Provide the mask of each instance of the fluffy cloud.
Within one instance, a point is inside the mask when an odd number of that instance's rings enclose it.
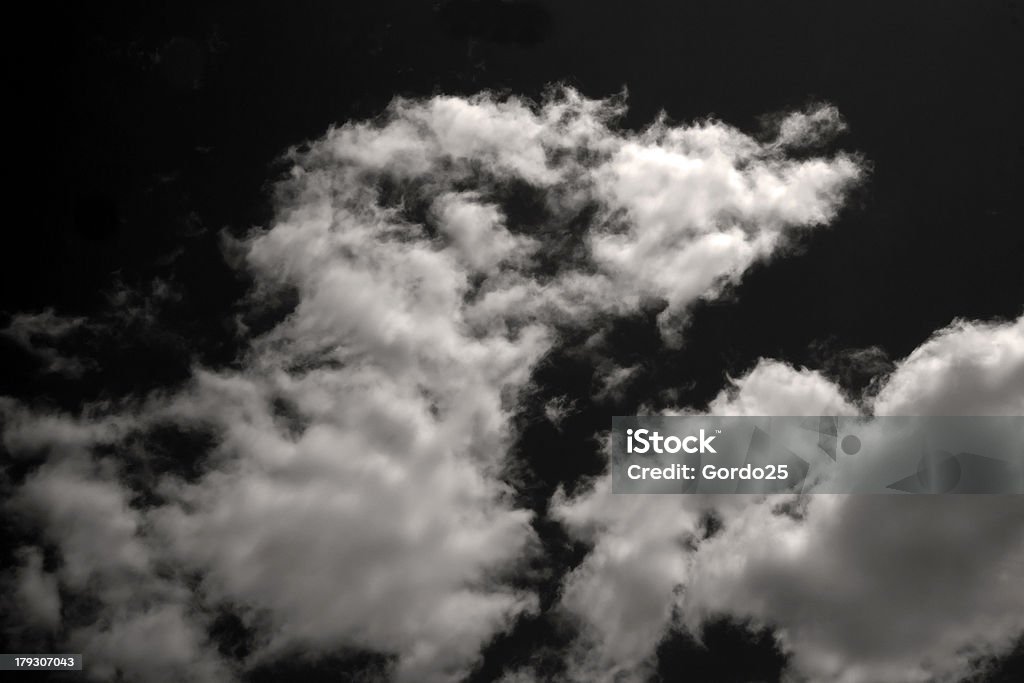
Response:
[[[15,596],[18,611],[25,616],[25,624],[30,628],[39,628],[52,632],[59,626],[61,604],[56,576],[44,570],[42,554],[36,548],[29,548],[22,553],[22,563],[16,574],[13,591]]]
[[[59,453],[32,473],[5,506],[6,513],[29,520],[42,531],[39,541],[60,549],[61,565],[54,575],[41,573],[36,549],[27,549],[28,563],[21,571],[20,596],[31,604],[29,613],[44,619],[49,632],[62,631],[67,649],[83,653],[97,679],[112,679],[116,672],[134,680],[172,681],[177,680],[216,681],[230,675],[208,644],[204,623],[190,610],[191,595],[180,582],[161,574],[155,538],[144,536],[145,516],[131,507],[127,492],[109,465],[94,461],[82,447],[76,448],[66,439],[59,444]],[[74,598],[61,625],[58,585]]]
[[[532,597],[503,584],[499,577],[529,552],[532,536],[528,513],[503,504],[503,488],[487,471],[502,438],[495,396],[470,397],[483,387],[465,385],[466,395],[425,394],[419,387],[390,382],[378,370],[359,368],[307,372],[300,379],[282,374],[273,389],[278,401],[287,400],[309,424],[299,433],[286,431],[271,410],[270,388],[241,378],[203,377],[181,410],[200,411],[224,430],[216,456],[223,464],[192,484],[179,484],[168,491],[175,502],[153,513],[156,525],[178,561],[203,574],[204,590],[213,601],[245,606],[246,619],[268,621],[262,655],[270,656],[295,648],[329,651],[343,645],[400,654],[398,677],[425,680],[455,677],[473,660],[483,638],[506,627],[514,616],[533,607]]]
[[[653,296],[669,303],[660,321],[666,340],[676,338],[687,308],[780,247],[792,231],[825,224],[862,170],[851,156],[789,160],[783,152],[800,134],[790,121],[776,141],[760,142],[718,121],[675,126],[660,120],[638,134],[615,129],[622,102],[589,100],[568,89],[539,105],[489,96],[396,100],[378,122],[345,124],[290,155],[292,170],[277,186],[275,221],[234,244],[255,284],[250,303],[294,297],[295,309],[250,343],[232,370],[197,369],[186,386],[122,404],[93,406],[79,416],[44,415],[5,401],[4,444],[17,457],[42,461],[16,489],[13,506],[60,553],[60,589],[100,601],[95,617],[62,624],[69,643],[80,645],[98,679],[120,671],[132,680],[179,678],[185,665],[194,679],[222,680],[232,674],[204,635],[211,613],[228,605],[256,635],[249,667],[284,653],[365,649],[391,656],[398,680],[445,681],[463,677],[490,638],[536,607],[536,597],[512,580],[537,547],[529,511],[515,508],[503,476],[518,392],[564,329],[600,322]],[[616,590],[575,581],[566,593],[568,602],[642,620],[677,580],[685,562],[674,549],[696,513],[648,535],[638,549],[605,540],[582,573],[620,572],[622,590],[649,585],[655,598],[629,605]],[[157,468],[151,437],[160,428],[212,437],[175,453],[197,467]],[[661,608],[657,624],[607,633],[609,663],[627,658],[656,636],[669,613]],[[633,524],[592,510],[590,516],[617,533]],[[647,554],[658,558],[642,581],[628,571]],[[588,517],[586,503],[575,502],[564,518]],[[536,210],[524,212],[515,191],[535,198]]]
[[[784,228],[817,225],[831,220],[839,205],[842,191],[861,174],[858,165],[849,157],[794,163],[767,156],[767,149],[735,131],[714,123],[679,129],[659,123],[620,147],[596,173],[598,192],[610,198],[611,206],[624,208],[630,220],[618,231],[601,231],[594,235],[591,244],[595,260],[603,270],[613,273],[619,286],[668,299],[673,314],[720,283],[741,273],[752,261],[770,254],[776,247]]]
[[[692,628],[708,616],[725,614],[774,627],[782,647],[793,655],[791,666],[814,681],[908,681],[959,680],[968,672],[971,658],[1007,652],[1024,628],[1024,600],[1017,585],[1024,566],[1024,506],[1015,496],[812,496],[800,520],[770,512],[764,503],[726,520],[724,532],[702,543],[694,558],[682,610]]]
[[[959,320],[939,331],[902,361],[881,390],[874,403],[874,412],[879,415],[1024,415],[1024,316],[1011,323],[979,323]]]
[[[605,478],[590,492],[572,500],[560,499],[555,512],[575,536],[594,545],[589,557],[565,582],[563,608],[577,616],[598,648],[577,670],[579,679],[610,678],[620,670],[642,681],[659,638],[669,628],[684,628],[698,634],[705,620],[722,616],[773,628],[797,678],[843,682],[957,680],[970,671],[972,659],[1006,652],[1024,629],[1024,602],[1017,586],[1024,564],[1024,503],[1017,497],[975,496],[812,496],[805,499],[741,496],[722,498],[611,495]],[[882,380],[876,399],[863,398],[864,410],[879,414],[1020,414],[1024,393],[1021,377],[1024,317],[1005,323],[954,323],[923,343]],[[816,372],[764,359],[712,401],[705,412],[723,415],[784,415],[857,414],[838,386]],[[700,541],[697,510],[713,508],[723,530]],[[798,515],[780,514],[779,503],[800,509]],[[655,608],[631,611],[631,598]],[[640,639],[618,638],[620,632],[646,634]]]
[[[561,604],[566,611],[582,620],[584,627],[568,662],[570,675],[574,680],[644,680],[649,673],[649,657],[672,619],[676,588],[686,583],[690,560],[686,548],[695,538],[701,512],[700,501],[688,497],[666,496],[616,496],[610,492],[610,479],[604,478],[598,482],[595,490],[582,498],[570,501],[558,494],[553,502],[554,514],[580,539],[594,545],[584,563],[566,577]]]
[[[748,374],[730,382],[731,386],[721,392],[708,406],[707,413],[717,415],[756,416],[781,415],[855,415],[859,412],[846,398],[838,387],[820,373],[803,368],[799,370],[778,361],[762,360]]]
[[[810,146],[830,139],[839,131],[845,129],[845,125],[837,108],[833,106],[825,105],[802,112],[791,113],[782,118],[776,143],[781,146],[796,148]]]

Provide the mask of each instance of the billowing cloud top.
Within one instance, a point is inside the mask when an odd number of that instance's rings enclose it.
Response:
[[[614,496],[605,477],[594,490],[573,499],[557,498],[555,512],[577,536],[595,545],[592,553],[566,580],[564,608],[586,625],[580,645],[589,655],[576,660],[575,675],[581,680],[617,674],[644,681],[658,636],[675,627],[700,635],[702,622],[723,616],[755,628],[772,627],[795,676],[809,680],[847,682],[961,680],[977,672],[978,661],[1008,651],[1024,631],[1024,601],[1017,585],[1024,567],[1024,499],[1020,496]],[[703,412],[718,415],[1020,415],[1024,391],[1024,322],[1024,317],[1001,323],[953,322],[915,350],[887,377],[880,377],[878,394],[850,398],[838,385],[818,372],[764,359],[719,394]],[[721,529],[706,537],[700,526],[709,513]]]

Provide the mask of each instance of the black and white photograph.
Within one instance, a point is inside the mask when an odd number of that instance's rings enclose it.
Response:
[[[99,683],[1010,683],[1024,681],[1024,2],[1020,0],[631,0],[346,0],[110,2],[12,6],[6,29],[9,194],[0,255],[0,659],[6,680]]]

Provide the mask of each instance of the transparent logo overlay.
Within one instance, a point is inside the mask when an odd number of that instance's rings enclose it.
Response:
[[[1024,417],[757,417],[637,416],[612,418],[611,463],[614,493],[869,493],[908,494],[1024,494]]]

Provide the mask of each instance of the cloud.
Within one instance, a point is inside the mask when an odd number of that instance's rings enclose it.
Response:
[[[639,681],[651,667],[658,636],[675,627],[699,635],[702,624],[723,616],[758,627],[769,626],[790,659],[791,673],[800,680],[848,682],[958,680],[970,673],[977,658],[1007,653],[1024,630],[1024,604],[1016,580],[1024,569],[1024,503],[1017,496],[812,496],[802,499],[783,497],[613,496],[604,477],[593,490],[574,499],[558,498],[555,513],[575,537],[594,545],[586,560],[565,581],[562,607],[581,621],[584,634],[598,644],[588,658],[576,663],[578,680],[610,679],[621,671]],[[860,397],[865,410],[877,414],[1021,414],[1024,385],[1020,380],[1024,317],[1004,323],[957,322],[937,332],[881,379],[877,398]],[[854,414],[858,412],[839,387],[817,372],[763,359],[747,374],[733,381],[707,406],[706,413],[725,415],[795,415]],[[699,511],[713,510],[722,530],[701,540]],[[619,634],[645,634],[632,641]]]
[[[20,587],[37,617],[47,617],[46,627],[61,634],[68,649],[83,654],[95,679],[111,679],[116,671],[133,680],[169,681],[178,680],[215,681],[225,679],[226,669],[209,646],[203,624],[189,608],[191,598],[185,586],[160,574],[160,554],[153,538],[144,536],[145,515],[131,507],[128,494],[109,465],[93,461],[85,450],[72,448],[65,440],[59,457],[37,468],[4,506],[7,513],[28,520],[42,532],[38,541],[59,548],[61,563],[54,575],[41,575],[32,558],[40,552],[35,547],[26,549],[30,564],[23,569]],[[74,597],[61,618],[55,587]]]
[[[247,619],[266,622],[262,656],[271,657],[291,649],[330,651],[339,647],[360,647],[399,655],[398,678],[428,680],[455,678],[473,661],[484,638],[507,627],[516,614],[533,609],[533,597],[508,585],[500,578],[529,553],[533,537],[528,513],[503,503],[504,487],[488,474],[486,462],[503,443],[493,396],[470,397],[481,386],[469,386],[453,407],[443,406],[453,395],[424,396],[418,387],[389,382],[378,370],[365,368],[311,371],[296,379],[281,376],[273,391],[312,423],[292,437],[274,420],[267,388],[242,378],[204,377],[182,409],[198,410],[224,430],[216,458],[224,463],[194,483],[180,484],[169,491],[174,503],[154,512],[155,525],[179,562],[203,575],[203,590],[213,602],[242,605]]]
[[[25,623],[30,628],[39,628],[52,632],[59,626],[61,604],[56,577],[51,573],[44,570],[42,554],[35,547],[22,551],[22,563],[16,574],[14,585],[14,592],[19,612],[25,616]]]
[[[673,338],[672,324],[695,299],[715,294],[723,283],[736,280],[751,263],[772,254],[788,230],[823,224],[834,218],[844,192],[862,173],[857,161],[847,156],[798,162],[784,160],[736,130],[716,122],[673,128],[661,120],[637,138],[621,145],[595,173],[599,194],[609,198],[609,205],[625,213],[626,219],[619,229],[597,230],[589,242],[597,266],[614,277],[616,289],[665,298],[670,305],[659,319],[664,333]]]
[[[957,680],[969,672],[971,659],[1008,651],[1024,628],[1024,601],[1016,584],[1024,565],[1024,506],[1013,496],[812,496],[801,520],[771,512],[764,503],[726,521],[724,531],[701,545],[694,559],[682,609],[692,627],[708,616],[723,614],[773,626],[783,648],[792,655],[791,668],[815,681],[900,681]]]
[[[82,360],[66,356],[59,350],[58,345],[62,340],[85,326],[87,321],[81,317],[67,317],[56,314],[52,308],[34,314],[20,313],[13,315],[6,328],[0,329],[0,337],[7,338],[23,350],[36,358],[42,365],[41,371],[46,373],[63,374],[73,377],[79,376],[87,370],[87,366]]]
[[[1024,316],[1010,323],[988,323],[959,320],[940,330],[903,360],[885,383],[874,402],[874,412],[879,415],[1024,415]]]
[[[474,666],[484,645],[538,605],[538,597],[518,579],[538,547],[530,511],[515,508],[505,475],[518,394],[564,330],[595,327],[653,297],[669,302],[659,322],[666,340],[677,339],[687,309],[781,247],[791,232],[826,224],[840,207],[844,192],[862,173],[850,155],[789,160],[774,141],[762,143],[716,120],[674,126],[662,120],[637,133],[616,129],[622,100],[593,100],[563,89],[540,104],[489,95],[396,100],[378,121],[347,123],[289,153],[291,170],[275,187],[275,220],[231,246],[255,284],[249,302],[294,300],[294,307],[261,335],[249,337],[245,352],[230,369],[197,368],[183,386],[65,416],[35,412],[5,401],[4,444],[16,457],[41,463],[16,490],[15,507],[58,550],[60,590],[101,601],[96,621],[63,623],[69,642],[79,644],[98,679],[118,671],[135,680],[174,678],[189,661],[201,677],[224,680],[236,665],[221,661],[204,632],[217,609],[232,609],[253,635],[254,648],[243,669],[295,652],[374,651],[392,658],[398,681],[457,681]],[[568,602],[638,619],[636,632],[610,621],[608,661],[628,657],[662,629],[641,619],[651,609],[668,618],[660,593],[671,588],[684,564],[674,547],[697,513],[647,535],[638,550],[607,543],[582,571],[620,572],[622,590],[649,585],[648,601],[631,605],[621,594],[577,581],[566,592]],[[175,450],[184,462],[169,465],[157,456],[160,431],[211,436]],[[655,558],[643,581],[629,575],[633,563],[648,555]],[[631,524],[591,511],[603,525],[626,530]],[[575,501],[562,515],[587,517],[585,504]],[[613,392],[626,369],[603,382]]]
[[[690,561],[686,548],[696,537],[701,514],[701,502],[695,498],[670,496],[617,496],[611,493],[609,478],[601,478],[593,491],[577,499],[568,500],[559,493],[552,502],[553,516],[564,524],[576,538],[593,545],[585,561],[565,578],[560,608],[582,622],[581,634],[569,656],[569,675],[572,680],[646,680],[650,674],[650,656],[672,620],[677,588],[686,583]]]
[[[496,275],[502,263],[517,257],[521,262],[538,244],[527,237],[512,235],[505,227],[503,215],[498,206],[482,202],[478,195],[450,193],[437,198],[432,207],[436,213],[435,218],[440,231],[449,237],[460,261],[466,264],[472,273],[480,273],[484,275]]]
[[[156,277],[145,289],[133,289],[118,278],[102,293],[107,305],[96,315],[88,317],[61,313],[50,307],[35,313],[17,313],[11,316],[8,325],[0,330],[0,339],[6,339],[36,360],[33,370],[40,374],[58,375],[65,380],[77,380],[88,374],[93,381],[106,371],[111,357],[117,357],[122,350],[126,339],[135,338],[136,343],[154,350],[174,349],[185,344],[167,331],[162,318],[169,305],[179,303],[181,295],[172,283]],[[147,336],[145,343],[139,343],[138,337]]]
[[[831,139],[839,132],[845,130],[846,126],[836,106],[824,105],[811,108],[804,112],[793,112],[786,115],[778,122],[778,135],[775,143],[781,147],[796,148],[811,146]]]
[[[797,369],[781,362],[762,359],[748,374],[730,382],[731,386],[724,390],[708,405],[707,413],[717,415],[759,416],[778,415],[857,415],[858,411],[843,394],[839,388],[820,373],[803,368]]]

